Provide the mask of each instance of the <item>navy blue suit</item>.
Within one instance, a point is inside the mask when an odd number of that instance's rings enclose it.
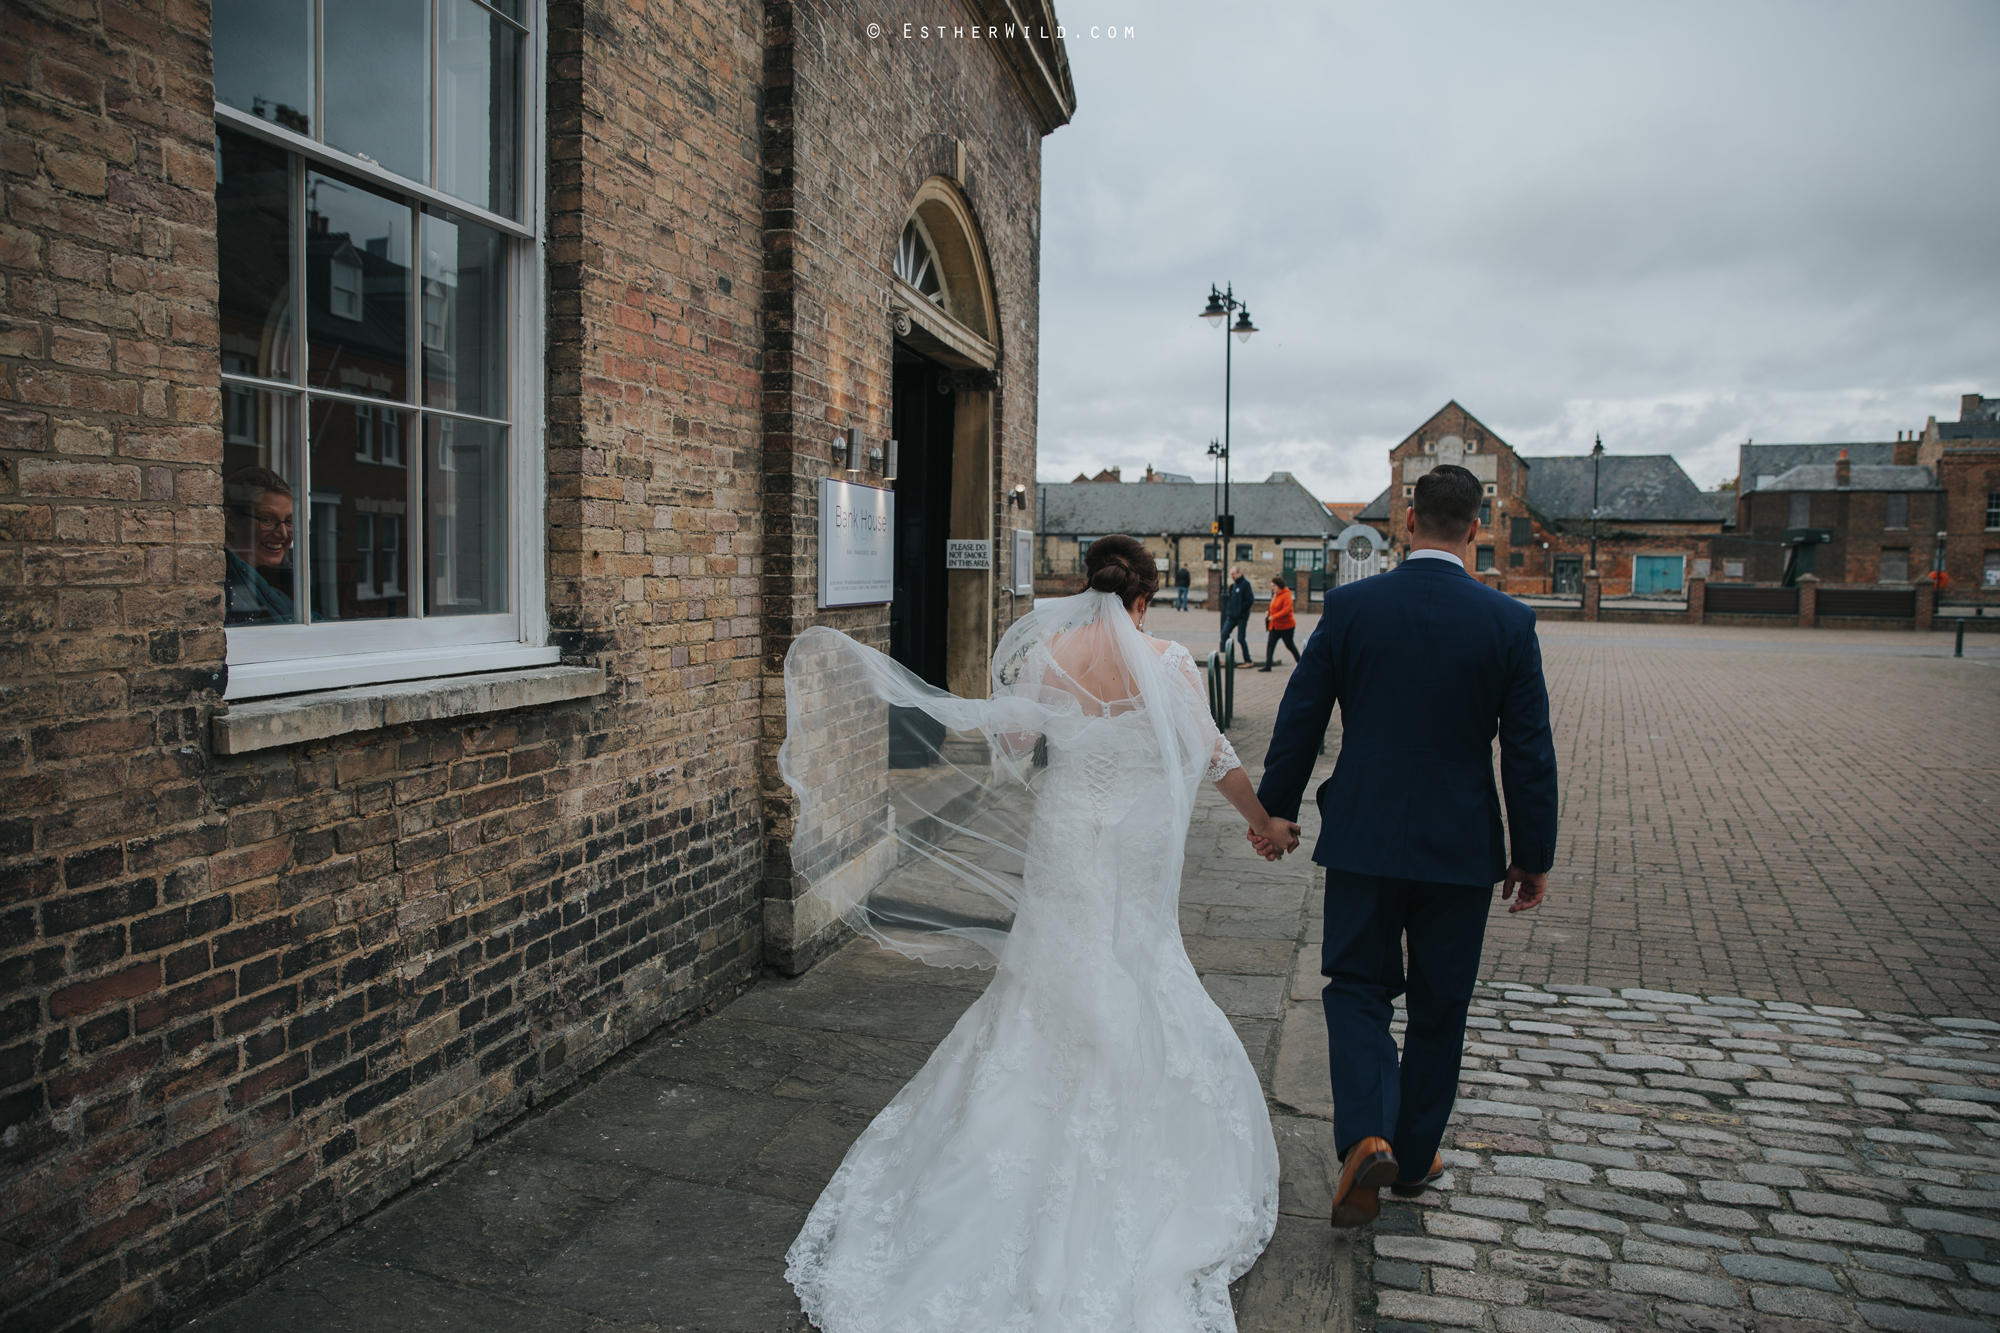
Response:
[[[1554,862],[1558,779],[1533,611],[1482,584],[1451,561],[1418,556],[1388,573],[1332,590],[1280,707],[1258,797],[1268,812],[1294,820],[1335,705],[1341,708],[1344,738],[1334,773],[1316,794],[1323,823],[1312,858],[1327,869],[1323,970],[1339,1152],[1370,1135],[1389,1139],[1406,1180],[1427,1174],[1455,1097],[1466,1010],[1476,978],[1491,892],[1511,862],[1526,871],[1546,872]],[[1408,1021],[1401,1058],[1389,1029],[1394,996],[1408,992]],[[1507,820],[1492,777],[1492,744],[1498,735]]]

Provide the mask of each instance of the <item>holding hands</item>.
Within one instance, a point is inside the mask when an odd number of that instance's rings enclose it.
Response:
[[[1253,821],[1245,835],[1255,851],[1267,861],[1276,861],[1299,846],[1300,838],[1300,824],[1275,816],[1266,816],[1262,822]]]

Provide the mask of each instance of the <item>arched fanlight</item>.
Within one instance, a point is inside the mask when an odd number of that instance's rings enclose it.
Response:
[[[906,224],[900,239],[895,261],[895,274],[916,289],[938,307],[943,308],[945,303],[936,256],[927,236],[913,216]]]

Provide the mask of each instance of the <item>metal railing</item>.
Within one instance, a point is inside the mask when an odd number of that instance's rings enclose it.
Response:
[[[1214,650],[1208,655],[1206,676],[1211,714],[1219,731],[1226,732],[1233,723],[1234,695],[1234,677],[1236,669],[1235,646],[1233,640],[1222,650]]]

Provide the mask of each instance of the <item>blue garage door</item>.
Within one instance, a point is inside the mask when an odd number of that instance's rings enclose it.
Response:
[[[1681,591],[1683,585],[1684,556],[1649,556],[1641,555],[1634,558],[1634,594]]]

